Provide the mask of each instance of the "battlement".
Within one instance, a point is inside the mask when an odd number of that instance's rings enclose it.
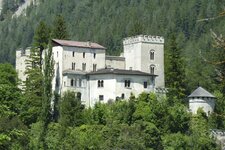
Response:
[[[30,55],[30,51],[31,47],[27,47],[26,49],[19,48],[21,49],[16,50],[16,56],[19,57],[26,56]]]
[[[152,43],[163,44],[164,42],[164,38],[160,36],[143,35],[142,35],[136,35],[138,36],[134,36],[126,38],[123,40],[123,44],[126,45],[137,43],[143,42]]]

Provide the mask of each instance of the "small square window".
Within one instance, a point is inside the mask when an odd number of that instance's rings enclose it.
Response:
[[[104,95],[99,95],[99,100],[102,101],[104,100]]]
[[[145,80],[144,84],[144,88],[147,88],[147,82]]]

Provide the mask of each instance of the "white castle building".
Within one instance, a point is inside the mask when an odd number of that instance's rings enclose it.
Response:
[[[53,39],[53,54],[55,75],[52,82],[53,90],[61,94],[66,91],[75,91],[82,102],[87,107],[93,107],[98,102],[106,103],[117,98],[128,99],[132,93],[136,96],[143,92],[154,92],[158,89],[164,89],[165,85],[164,76],[164,41],[163,37],[157,36],[140,35],[132,37],[126,38],[123,41],[123,53],[119,56],[106,56],[106,48],[96,43],[61,40]],[[16,69],[17,69],[19,78],[23,81],[25,81],[26,77],[24,73],[26,66],[25,61],[29,55],[29,50],[17,50],[16,55]]]

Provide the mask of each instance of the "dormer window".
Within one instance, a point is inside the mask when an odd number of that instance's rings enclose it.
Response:
[[[150,60],[154,60],[155,55],[154,57],[155,54],[155,51],[154,50],[150,50]]]

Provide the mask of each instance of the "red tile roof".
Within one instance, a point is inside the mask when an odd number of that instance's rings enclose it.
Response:
[[[88,42],[72,41],[66,40],[52,39],[53,43],[57,45],[65,46],[78,47],[86,48],[101,49],[106,49],[106,48],[96,43]]]

